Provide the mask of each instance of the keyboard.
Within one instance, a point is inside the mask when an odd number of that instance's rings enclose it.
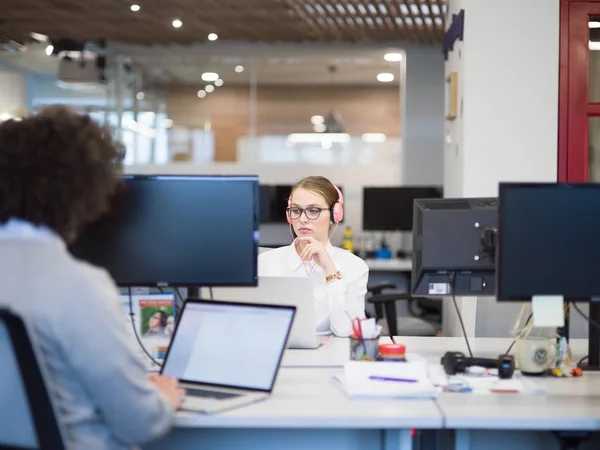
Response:
[[[186,395],[196,397],[219,399],[219,400],[232,398],[240,396],[240,394],[227,393],[209,390],[197,389],[192,389],[186,388]]]

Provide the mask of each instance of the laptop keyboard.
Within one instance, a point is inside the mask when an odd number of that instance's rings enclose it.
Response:
[[[232,398],[240,396],[240,394],[227,393],[209,390],[197,389],[192,389],[186,388],[186,395],[197,397],[210,398],[219,399],[219,400]]]

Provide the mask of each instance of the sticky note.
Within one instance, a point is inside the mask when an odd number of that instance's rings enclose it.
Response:
[[[532,301],[533,325],[536,327],[563,327],[565,322],[564,311],[564,296],[533,296]]]

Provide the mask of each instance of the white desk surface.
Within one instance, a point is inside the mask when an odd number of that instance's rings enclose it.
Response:
[[[412,269],[412,259],[405,259],[393,258],[391,259],[365,259],[364,261],[368,266],[371,271],[391,271],[410,272]]]
[[[442,427],[442,416],[434,401],[430,399],[412,400],[350,400],[335,383],[331,377],[340,369],[309,370],[305,369],[281,369],[272,395],[268,400],[215,415],[206,415],[184,412],[178,412],[175,426],[182,427],[238,428],[321,428],[406,429],[415,428],[428,429],[438,429]]]
[[[549,430],[600,430],[600,373],[584,373],[584,377],[560,379],[549,377],[531,378],[533,382],[547,386],[547,393],[538,395],[449,393],[442,393],[437,401],[445,417],[445,427],[455,429]],[[429,362],[438,364],[443,353],[448,350],[461,351],[468,355],[464,338],[424,337],[397,337],[395,341],[405,344],[408,351],[418,353],[428,358]],[[507,338],[470,338],[470,345],[475,356],[494,358],[508,349],[513,339]],[[571,344],[576,361],[587,354],[587,339],[572,339]],[[389,342],[389,337],[381,340]],[[515,351],[514,346],[511,353]]]
[[[339,368],[343,367],[344,363],[349,360],[350,354],[349,338],[342,338],[332,337],[323,345],[316,349],[287,349],[284,354],[281,365],[281,367],[286,368]]]

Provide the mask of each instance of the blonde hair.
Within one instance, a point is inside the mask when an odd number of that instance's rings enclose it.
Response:
[[[291,189],[290,198],[297,189],[302,188],[317,194],[323,198],[330,209],[340,198],[337,191],[333,184],[327,178],[320,176],[309,176],[298,181]]]

